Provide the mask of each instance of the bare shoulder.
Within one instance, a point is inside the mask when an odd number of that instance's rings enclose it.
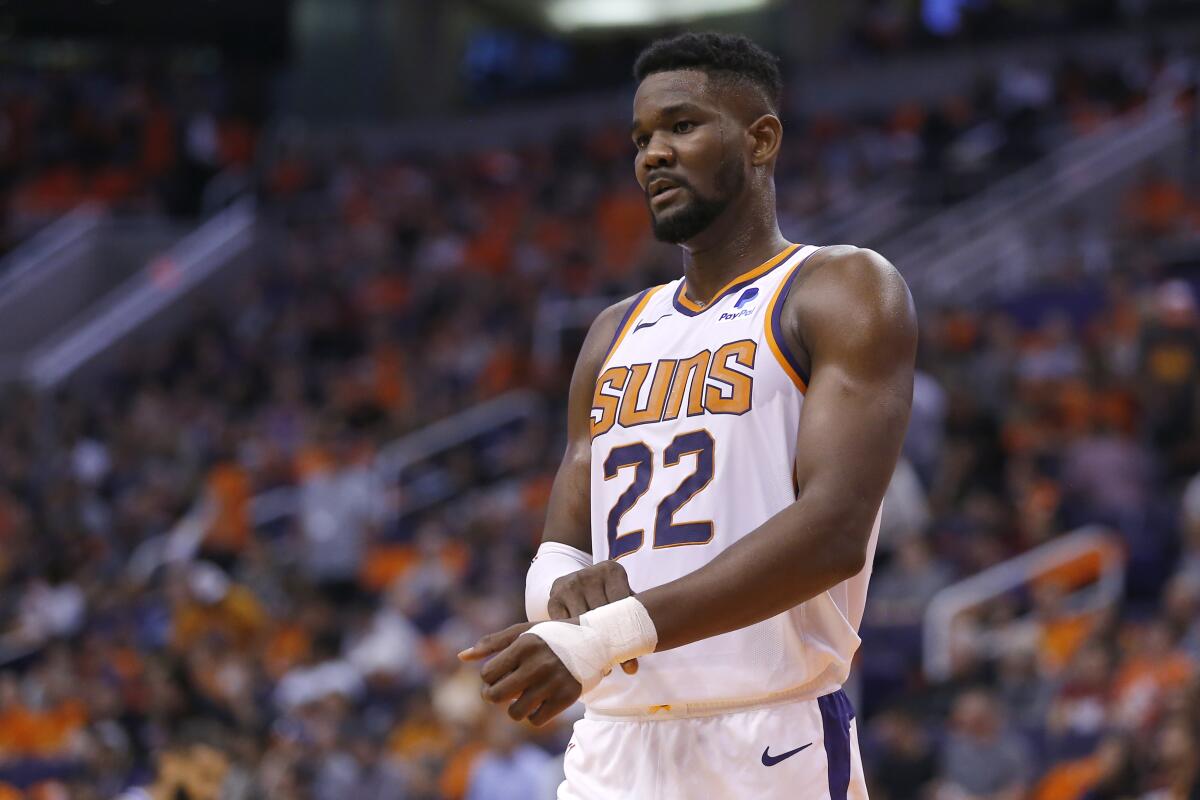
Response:
[[[832,245],[815,252],[802,269],[784,307],[785,325],[791,330],[800,349],[811,361],[820,349],[833,347],[845,351],[866,347],[900,358],[915,350],[917,327],[915,308],[906,283],[897,268],[876,251],[849,245]]]
[[[912,304],[906,283],[898,270],[885,258],[875,251],[850,245],[833,245],[816,251],[797,277],[796,290],[791,293],[792,297],[803,300],[805,295],[817,295],[813,300],[846,299],[855,299],[875,305],[895,303],[908,307]]]

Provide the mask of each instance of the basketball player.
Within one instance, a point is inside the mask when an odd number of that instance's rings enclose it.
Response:
[[[788,243],[777,225],[773,171],[782,143],[780,74],[774,58],[743,37],[689,33],[651,45],[637,60],[632,129],[637,179],[647,198],[654,234],[683,248],[684,277],[642,292],[600,314],[586,337],[569,390],[567,451],[554,483],[542,545],[527,578],[528,622],[485,637],[460,655],[466,660],[491,657],[481,669],[486,699],[508,705],[510,717],[543,725],[582,695],[586,710],[567,749],[560,798],[837,798],[866,797],[851,705],[841,690],[856,649],[884,491],[896,463],[909,416],[917,332],[908,287],[891,264],[872,251],[844,245],[821,247]]]

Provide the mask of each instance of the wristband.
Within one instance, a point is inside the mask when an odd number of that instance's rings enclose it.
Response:
[[[646,609],[636,597],[629,597],[581,615],[579,625],[557,621],[538,623],[523,635],[534,635],[542,638],[586,692],[595,687],[617,664],[652,653],[657,645],[657,631]]]
[[[591,555],[581,550],[559,542],[547,541],[541,544],[527,572],[525,602],[528,621],[534,622],[546,621],[550,619],[548,603],[552,586],[557,579],[586,567],[592,566],[593,560]]]

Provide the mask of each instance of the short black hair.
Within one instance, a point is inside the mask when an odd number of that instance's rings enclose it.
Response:
[[[635,79],[640,83],[649,75],[668,71],[692,69],[749,82],[759,89],[772,113],[778,114],[782,105],[783,82],[778,58],[743,35],[704,32],[700,33],[687,33],[654,41],[643,50],[636,60],[633,71]]]

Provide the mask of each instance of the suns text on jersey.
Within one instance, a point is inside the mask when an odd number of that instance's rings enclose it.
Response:
[[[608,367],[598,377],[593,399],[591,433],[593,438],[607,432],[615,425],[629,427],[706,414],[742,414],[751,409],[753,389],[753,374],[757,345],[753,340],[746,339],[728,343],[713,351],[706,349],[686,358],[658,360],[656,364],[644,363]],[[649,379],[649,390],[643,391]]]

